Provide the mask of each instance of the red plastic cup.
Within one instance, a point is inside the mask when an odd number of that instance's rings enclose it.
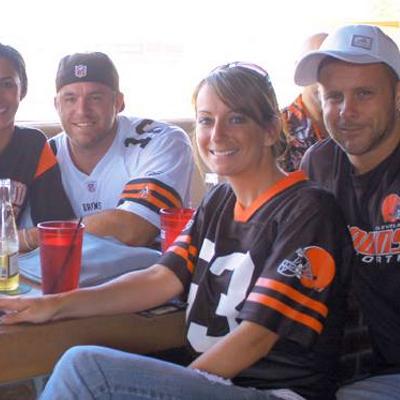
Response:
[[[43,294],[59,293],[72,290],[78,288],[81,265],[82,243],[84,224],[72,221],[46,221],[38,224],[40,247],[40,254],[42,278],[42,290]]]
[[[161,237],[161,243],[162,251],[165,252],[168,248],[174,241],[181,232],[187,223],[191,218],[195,210],[190,208],[166,208],[160,210]]]

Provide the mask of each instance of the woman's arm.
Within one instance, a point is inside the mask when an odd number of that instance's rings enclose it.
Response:
[[[261,358],[268,354],[271,349],[279,338],[278,335],[264,327],[255,323],[247,321],[243,321],[238,327],[190,364],[190,367],[198,369],[226,378],[232,378],[240,372],[253,364]]]
[[[149,268],[141,271],[131,272],[102,285],[58,294],[31,298],[27,297],[10,298],[0,297],[0,309],[7,313],[0,318],[3,324],[12,324],[22,322],[29,322],[38,323],[66,318],[76,318],[95,315],[107,315],[140,311],[160,305],[183,292],[183,286],[181,282],[172,271],[159,263]]]

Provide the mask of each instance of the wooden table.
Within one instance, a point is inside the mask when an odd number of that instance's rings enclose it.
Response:
[[[162,308],[157,310],[161,315],[152,312],[144,314],[129,314],[101,317],[94,317],[59,321],[37,325],[29,324],[24,324],[9,326],[0,325],[0,384],[28,379],[49,373],[62,353],[72,346],[82,344],[91,344],[102,345],[135,353],[150,353],[181,346],[184,342],[184,310],[168,312],[171,308]]]

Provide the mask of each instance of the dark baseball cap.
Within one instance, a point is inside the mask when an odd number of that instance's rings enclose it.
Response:
[[[108,86],[115,91],[119,91],[119,76],[114,64],[106,54],[99,52],[93,52],[89,53],[77,53],[70,55],[68,55],[60,60],[56,77],[56,89],[57,93],[63,86],[73,83],[80,82],[96,82],[104,84]]]

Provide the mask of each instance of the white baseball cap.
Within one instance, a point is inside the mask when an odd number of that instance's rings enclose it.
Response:
[[[340,28],[329,35],[324,41],[319,49],[308,53],[299,60],[296,66],[294,79],[296,84],[306,86],[317,82],[319,67],[323,59],[328,56],[347,62],[357,64],[386,63],[395,73],[400,81],[400,52],[395,42],[378,27],[369,25],[348,25]]]

